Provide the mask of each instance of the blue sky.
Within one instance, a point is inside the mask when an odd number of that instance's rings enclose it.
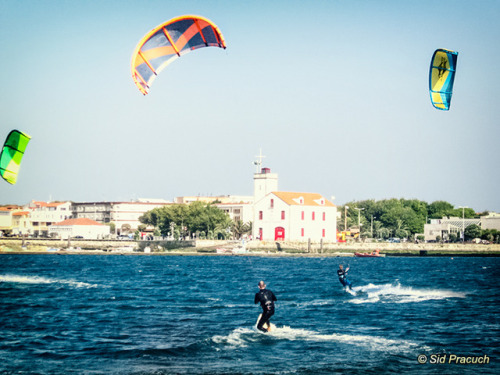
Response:
[[[445,200],[457,206],[500,212],[500,89],[499,55],[500,25],[500,1],[468,1],[229,1],[26,1],[0,0],[1,93],[0,110],[0,139],[12,129],[23,130],[32,136],[16,186],[0,183],[0,204],[24,204],[32,200],[114,201],[142,198],[172,198],[184,195],[251,195],[253,191],[253,162],[261,147],[266,157],[263,164],[279,174],[279,190],[321,193],[340,205],[352,200],[401,198],[429,201]],[[179,58],[160,74],[145,98],[134,85],[130,72],[131,53],[143,35],[160,23],[184,14],[197,14],[213,20],[224,35],[228,49],[204,48]],[[428,96],[428,72],[431,55],[439,47],[460,52],[450,112],[433,109]]]

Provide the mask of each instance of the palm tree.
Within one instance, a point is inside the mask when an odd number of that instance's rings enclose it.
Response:
[[[245,232],[245,225],[242,220],[236,220],[238,221],[234,221],[231,226],[231,230],[234,238],[236,239],[240,239]]]
[[[234,239],[241,239],[241,238],[244,234],[248,234],[252,232],[252,222],[243,223],[242,219],[237,221],[234,221],[231,226],[231,231],[233,235]]]

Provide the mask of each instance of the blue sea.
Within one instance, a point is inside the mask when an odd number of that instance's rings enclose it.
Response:
[[[500,258],[400,257],[372,258],[223,256],[60,255],[54,254],[28,255],[0,254],[0,374],[377,374],[381,373],[430,374],[500,374]],[[277,297],[276,312],[272,319],[277,329],[267,334],[256,331],[255,324],[261,308],[253,303],[259,280],[264,280]],[[353,284],[353,294],[343,290],[336,276],[339,263],[350,267],[349,277]]]

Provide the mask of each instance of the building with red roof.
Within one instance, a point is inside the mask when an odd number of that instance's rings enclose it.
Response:
[[[68,219],[54,224],[50,226],[49,233],[50,237],[55,237],[63,239],[73,238],[96,239],[103,239],[109,237],[110,231],[110,227],[99,223],[93,220],[86,218],[80,218],[78,219]]]
[[[296,192],[286,192],[278,190],[278,175],[271,172],[269,168],[262,168],[260,172],[254,173],[254,209],[253,232],[254,238],[266,241],[297,241],[301,242],[312,241],[336,242],[337,208],[333,203],[320,194],[316,193]]]

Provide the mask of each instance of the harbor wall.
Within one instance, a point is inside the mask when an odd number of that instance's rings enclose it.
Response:
[[[454,253],[467,252],[500,254],[500,244],[450,243],[407,243],[365,242],[332,243],[310,242],[285,242],[263,241],[246,241],[244,244],[247,250],[252,251],[304,253],[318,254],[367,252],[371,252],[378,249],[382,253],[390,254],[419,253],[424,254],[428,252]],[[242,245],[241,241],[228,240],[166,241],[162,240],[148,241],[113,240],[88,240],[78,239],[74,240],[46,239],[24,239],[0,238],[0,251],[46,251],[50,249],[58,249],[65,250],[69,249],[110,251],[122,249],[128,249],[143,252],[148,246],[151,252],[159,252],[182,249],[203,253],[212,252],[219,248],[233,249]]]

